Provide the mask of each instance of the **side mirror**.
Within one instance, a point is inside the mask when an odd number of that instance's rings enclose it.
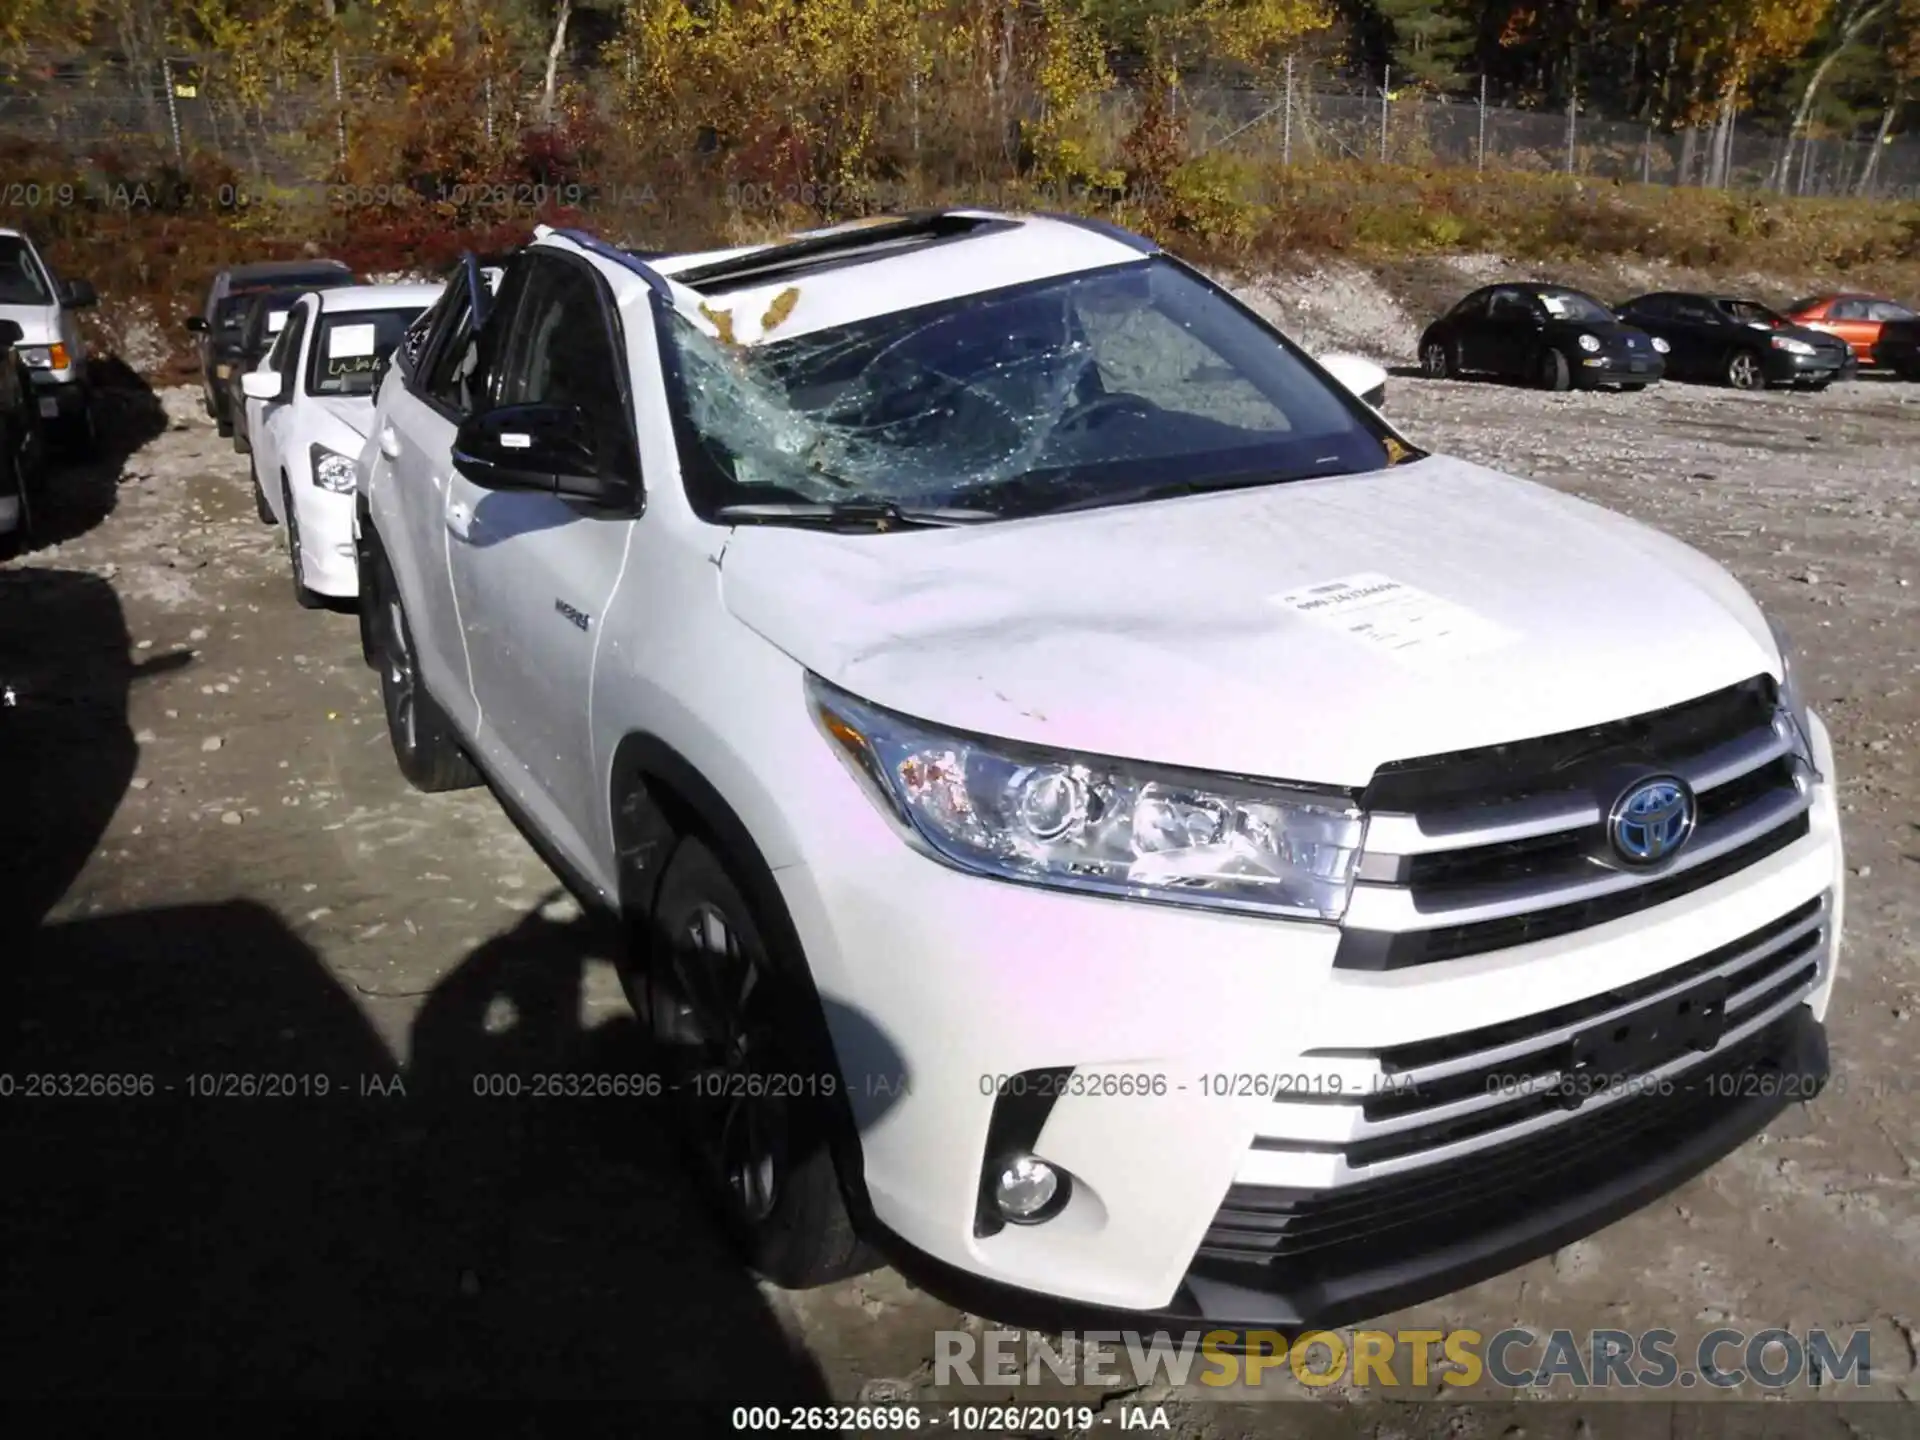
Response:
[[[200,315],[193,315],[186,318],[185,325],[190,332],[206,332],[210,328],[207,319]]]
[[[282,376],[275,370],[254,370],[245,372],[241,376],[241,389],[247,398],[268,401],[280,398],[283,386]]]
[[[62,304],[68,309],[81,309],[95,306],[98,301],[97,291],[88,280],[69,280],[63,285]]]
[[[1388,374],[1383,367],[1362,357],[1349,354],[1333,354],[1319,357],[1320,365],[1354,395],[1376,409],[1383,405]]]
[[[456,433],[452,455],[453,467],[472,484],[491,490],[538,492],[605,503],[624,500],[629,488],[624,480],[602,473],[592,430],[577,407],[536,404],[502,407],[469,416]]]
[[[0,350],[9,350],[20,343],[24,334],[23,328],[16,321],[0,319]]]

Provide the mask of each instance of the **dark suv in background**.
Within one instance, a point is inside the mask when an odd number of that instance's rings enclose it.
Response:
[[[221,436],[232,436],[234,416],[227,403],[227,383],[239,362],[246,312],[252,300],[263,291],[291,288],[297,293],[359,283],[359,277],[343,262],[326,257],[293,261],[262,262],[232,267],[214,275],[200,313],[188,318],[187,327],[199,335],[204,409],[215,419]]]

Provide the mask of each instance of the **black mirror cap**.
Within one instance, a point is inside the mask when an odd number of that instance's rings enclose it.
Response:
[[[66,281],[62,302],[65,307],[71,309],[80,309],[94,307],[98,301],[97,292],[91,282],[83,279]]]
[[[186,318],[185,326],[190,332],[203,333],[208,331],[210,327],[206,318],[200,315],[193,315]]]
[[[545,493],[610,506],[630,501],[635,488],[628,479],[602,472],[589,428],[582,414],[573,407],[536,404],[500,407],[468,417],[455,435],[452,458],[454,467],[466,479],[483,489]]]

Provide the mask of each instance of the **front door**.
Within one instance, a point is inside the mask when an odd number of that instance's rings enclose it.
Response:
[[[556,843],[577,870],[600,881],[594,858],[604,852],[606,798],[600,791],[590,723],[591,675],[597,646],[634,525],[630,513],[610,514],[552,494],[482,490],[454,472],[448,482],[446,519],[454,594],[465,625],[474,691],[480,711],[479,750],[493,777]],[[486,330],[490,405],[550,404],[577,407],[589,421],[602,464],[638,477],[631,413],[622,382],[627,345],[610,292],[587,260],[563,253],[535,251],[514,264]]]

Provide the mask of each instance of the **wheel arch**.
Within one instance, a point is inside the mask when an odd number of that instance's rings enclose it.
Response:
[[[660,736],[637,730],[624,736],[616,747],[609,770],[609,803],[619,903],[631,964],[649,965],[651,923],[663,878],[674,851],[683,839],[698,838],[712,846],[719,860],[746,895],[776,963],[804,1001],[815,1007],[809,1042],[819,1050],[809,1058],[842,1080],[831,1107],[830,1141],[848,1202],[860,1214],[871,1214],[865,1191],[858,1131],[823,1004],[794,921],[770,864],[740,814],[700,770]]]

